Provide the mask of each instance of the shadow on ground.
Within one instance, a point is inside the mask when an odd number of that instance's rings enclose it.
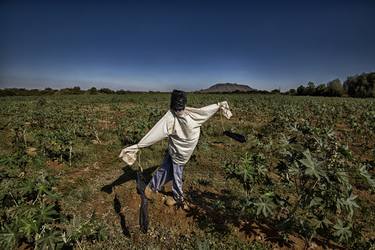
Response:
[[[121,204],[117,194],[115,194],[114,199],[114,204],[113,202],[115,212],[119,215],[120,219],[120,223],[122,230],[123,234],[128,237],[132,236],[130,234],[130,232],[128,226],[126,224],[125,215],[123,214]]]
[[[123,174],[116,179],[116,180],[111,183],[106,185],[101,188],[101,191],[108,193],[106,194],[110,194],[113,192],[113,188],[129,181],[133,180],[135,181],[137,177],[137,171],[129,167],[123,167],[122,170],[123,170]],[[147,184],[150,181],[152,174],[158,166],[153,166],[143,170],[143,175]]]
[[[236,227],[249,238],[256,238],[260,236],[264,241],[272,243],[287,249],[294,248],[301,249],[307,246],[307,242],[302,238],[295,235],[291,234],[291,229],[296,230],[296,223],[290,222],[286,220],[272,220],[253,217],[241,211],[242,207],[238,200],[238,196],[226,189],[222,189],[219,193],[215,193],[191,188],[187,193],[188,200],[191,204],[191,210],[187,213],[187,217],[192,217],[197,224],[202,230],[221,235],[223,236],[231,232],[231,227]],[[314,239],[315,243],[323,248],[327,246],[336,249],[345,249],[335,243],[327,240],[323,235],[317,235]]]
[[[196,222],[201,229],[212,232],[222,234],[226,234],[230,232],[229,224],[233,223],[235,220],[235,215],[231,214],[231,210],[226,209],[226,204],[223,203],[227,198],[220,194],[213,193],[208,191],[203,191],[191,189],[187,192],[187,196],[191,205],[191,210],[187,214],[188,217],[192,217]]]
[[[116,180],[111,183],[106,185],[101,188],[101,191],[110,194],[114,191],[116,187],[122,184],[132,180],[136,181],[137,177],[137,171],[132,169],[128,167],[123,167],[122,170],[123,170],[123,174],[116,179]],[[120,223],[122,230],[123,234],[128,237],[132,236],[131,235],[128,227],[126,223],[126,220],[118,194],[115,192],[113,203],[113,207],[117,215],[118,215],[120,219]],[[150,181],[152,174],[158,166],[153,166],[149,168],[148,168],[143,171],[143,176],[146,183]]]
[[[192,209],[187,214],[188,217],[192,217],[197,224],[202,230],[221,235],[225,235],[231,233],[231,226],[239,228],[239,231],[244,233],[249,238],[254,238],[259,235],[264,235],[266,240],[277,244],[281,247],[292,247],[292,242],[282,236],[284,235],[273,227],[274,222],[270,221],[257,220],[254,218],[249,218],[241,211],[241,207],[238,203],[238,198],[228,190],[224,189],[218,194],[213,192],[190,189],[187,193]]]

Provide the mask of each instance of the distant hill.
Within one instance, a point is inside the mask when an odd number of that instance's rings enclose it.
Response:
[[[245,85],[234,83],[218,83],[216,84],[209,87],[210,88],[200,90],[200,92],[241,92],[256,91],[256,89],[254,89],[248,86],[249,85]]]

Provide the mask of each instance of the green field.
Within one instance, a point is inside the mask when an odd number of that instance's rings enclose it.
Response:
[[[169,108],[169,94],[157,93],[130,93],[122,95],[85,95],[32,97],[0,97],[0,176],[1,180],[0,235],[0,249],[27,248],[48,249],[59,248],[91,249],[283,249],[311,247],[315,249],[331,248],[336,249],[375,249],[375,99],[369,99],[243,94],[188,94],[188,106],[198,107],[227,100],[233,113],[232,120],[223,119],[223,128],[245,135],[248,141],[242,144],[222,135],[223,131],[220,114],[216,115],[203,125],[200,141],[184,172],[184,189],[187,199],[194,206],[190,212],[164,206],[163,201],[170,192],[170,185],[149,207],[150,228],[146,234],[141,233],[138,223],[139,197],[136,191],[136,172],[139,165],[127,166],[117,157],[124,147],[136,143],[163,115]],[[141,151],[140,162],[148,179],[161,162],[167,145],[166,140]]]

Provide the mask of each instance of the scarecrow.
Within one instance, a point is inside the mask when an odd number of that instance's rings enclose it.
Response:
[[[165,138],[168,138],[168,148],[161,166],[153,176],[151,180],[145,188],[144,193],[147,199],[151,200],[155,195],[163,186],[167,182],[172,181],[172,187],[173,197],[167,197],[165,203],[169,206],[179,205],[184,209],[190,209],[184,198],[183,191],[183,173],[184,167],[190,158],[198,142],[200,134],[200,128],[204,122],[214,115],[217,111],[221,110],[223,115],[229,120],[232,115],[227,102],[225,101],[199,108],[186,107],[187,97],[185,92],[174,89],[171,95],[170,109],[139,142],[138,144],[127,147],[122,150],[119,156],[129,165],[133,165],[136,160],[139,149],[150,146],[160,141]]]

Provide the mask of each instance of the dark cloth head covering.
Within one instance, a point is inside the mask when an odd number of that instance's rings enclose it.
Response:
[[[187,97],[185,92],[183,91],[177,90],[173,90],[171,97],[170,108],[175,111],[180,110],[186,109],[185,108],[185,106],[187,102]]]

